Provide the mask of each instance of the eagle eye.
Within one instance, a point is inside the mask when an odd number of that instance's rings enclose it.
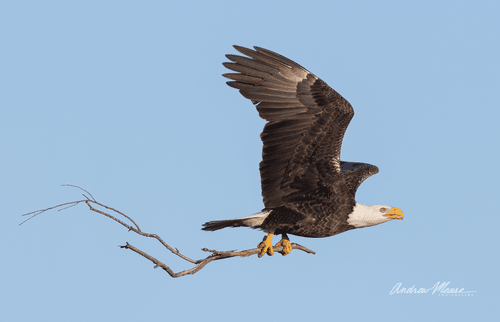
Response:
[[[386,212],[386,208],[385,207],[381,207],[383,208],[380,208],[380,212],[385,213]]]

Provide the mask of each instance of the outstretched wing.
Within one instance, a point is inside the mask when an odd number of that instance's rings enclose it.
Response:
[[[344,98],[320,79],[296,63],[274,52],[258,47],[254,50],[238,46],[234,46],[239,52],[251,58],[234,55],[225,56],[234,63],[223,63],[226,68],[238,72],[222,75],[233,80],[226,83],[230,86],[239,89],[241,94],[252,101],[256,106],[260,116],[268,121],[261,135],[263,143],[263,159],[260,166],[263,199],[266,208],[275,208],[283,205],[290,197],[307,193],[324,187],[332,189],[332,185],[338,184],[342,179],[340,161],[340,152],[342,140],[346,129],[354,114],[352,107]]]
[[[379,172],[378,167],[370,164],[365,163],[353,162],[349,162],[341,161],[342,175],[347,186],[352,196],[355,197],[356,192],[361,183],[369,177]]]

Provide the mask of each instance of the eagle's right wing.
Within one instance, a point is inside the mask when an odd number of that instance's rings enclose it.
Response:
[[[225,67],[239,73],[223,74],[234,81],[227,82],[229,86],[239,89],[241,94],[252,101],[256,106],[260,116],[268,121],[261,135],[263,143],[263,159],[260,166],[263,199],[266,208],[276,208],[284,205],[289,198],[315,191],[321,186],[333,191],[342,179],[340,163],[340,150],[344,133],[354,113],[350,103],[324,82],[301,66],[285,57],[271,51],[258,47],[254,50],[237,46],[233,46],[240,52],[249,57],[226,55],[233,63],[224,63]]]

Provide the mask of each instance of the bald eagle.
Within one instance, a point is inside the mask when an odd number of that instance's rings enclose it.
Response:
[[[211,221],[204,224],[202,230],[213,231],[227,227],[249,227],[261,230],[268,234],[258,246],[260,250],[259,257],[273,254],[272,238],[274,234],[282,234],[282,240],[274,246],[283,246],[283,255],[289,254],[292,248],[287,234],[308,237],[329,237],[353,229],[376,225],[395,219],[404,219],[400,209],[383,205],[366,206],[356,202],[355,195],[360,183],[380,170],[376,166],[365,163],[340,161],[340,154],[342,139],[354,112],[349,102],[319,78],[295,62],[272,51],[259,47],[249,48],[234,46],[236,50],[247,56],[225,55],[231,62],[222,63],[227,68],[236,72],[222,75],[232,80],[226,83],[237,90],[257,107],[260,117],[267,121],[262,133],[263,149],[260,171],[263,200],[265,208],[259,213],[246,217],[228,220]]]

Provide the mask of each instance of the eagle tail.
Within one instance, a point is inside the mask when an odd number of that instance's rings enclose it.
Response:
[[[212,221],[204,223],[202,230],[209,231],[213,231],[221,229],[228,227],[244,227],[259,228],[267,217],[271,211],[265,211],[246,217],[228,220]]]

